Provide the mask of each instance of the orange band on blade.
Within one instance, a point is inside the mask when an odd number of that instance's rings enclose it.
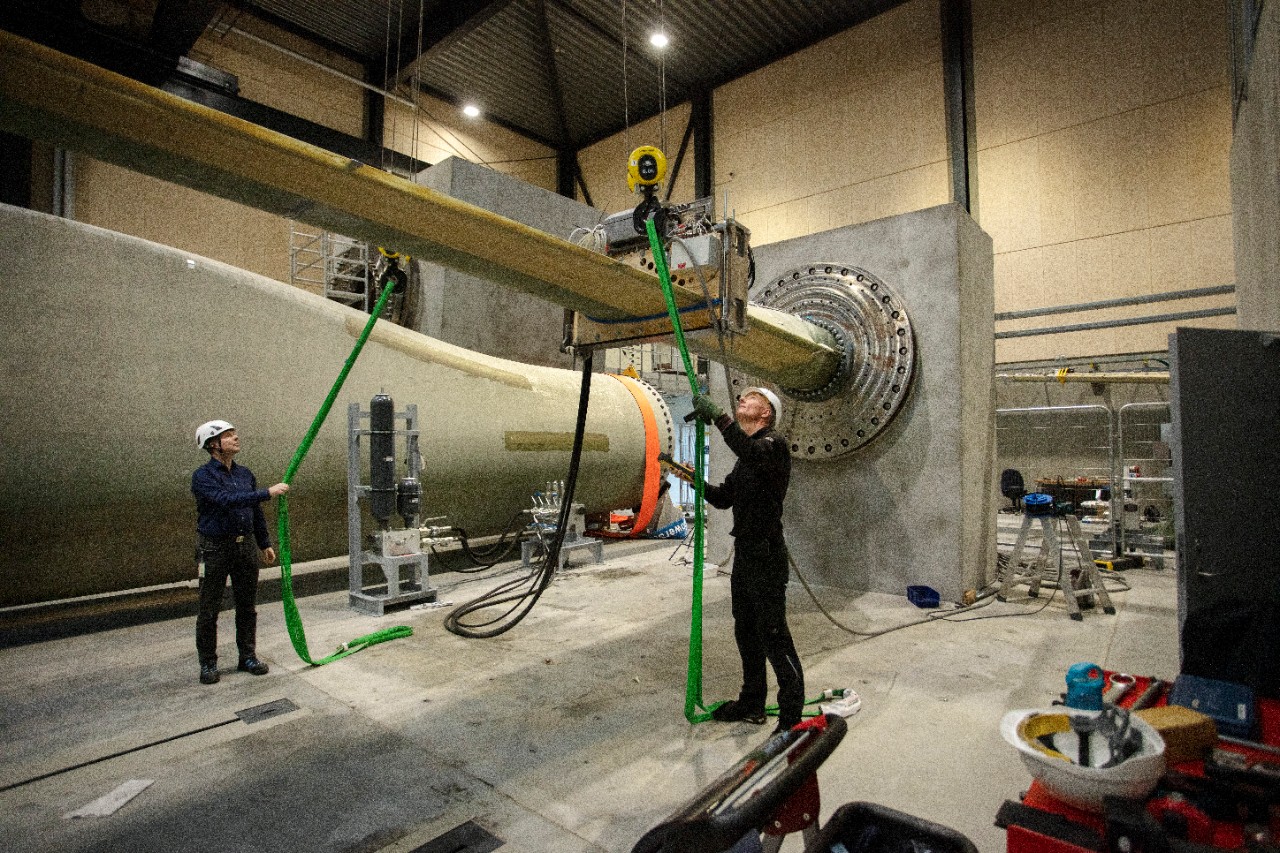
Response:
[[[657,419],[651,402],[643,387],[636,381],[628,377],[615,374],[608,374],[619,380],[630,391],[641,411],[644,426],[645,440],[645,466],[641,505],[636,515],[635,522],[628,538],[638,536],[646,530],[656,510],[661,479],[660,467],[658,457],[660,452]]]

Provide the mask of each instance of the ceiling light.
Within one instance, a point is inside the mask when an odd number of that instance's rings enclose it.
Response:
[[[462,111],[467,117],[474,118],[478,117],[481,112],[478,106],[474,104],[467,104],[463,106]]]
[[[659,49],[663,49],[667,47],[669,43],[669,37],[662,31],[656,31],[650,35],[649,41],[652,46]]]

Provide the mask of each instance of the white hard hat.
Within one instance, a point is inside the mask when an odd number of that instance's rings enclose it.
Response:
[[[1125,738],[1109,737],[1098,723],[1104,712],[1023,709],[1008,712],[1001,721],[1001,734],[1007,742],[1018,750],[1028,770],[1053,796],[1078,808],[1096,812],[1102,810],[1104,796],[1117,796],[1143,800],[1154,789],[1165,769],[1165,744],[1157,729],[1137,714],[1129,715]],[[1093,725],[1073,725],[1073,716]],[[1083,739],[1090,741],[1087,748],[1080,747]]]
[[[224,420],[213,420],[203,424],[196,429],[196,438],[197,446],[203,449],[209,440],[235,428],[232,424]]]
[[[775,393],[766,388],[760,387],[750,387],[745,390],[742,396],[754,393],[763,396],[769,403],[773,411],[773,423],[777,424],[780,420],[782,416],[782,408],[780,400]]]

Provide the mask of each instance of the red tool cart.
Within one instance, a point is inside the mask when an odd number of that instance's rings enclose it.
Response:
[[[1204,757],[1169,763],[1155,790],[1144,802],[1108,799],[1102,812],[1084,811],[1059,800],[1038,781],[1034,780],[1019,802],[1007,801],[1001,809],[995,822],[1006,830],[1006,853],[1081,853],[1095,851],[1194,853],[1221,850],[1280,851],[1280,701],[1260,698],[1252,705],[1249,737],[1238,737],[1227,719],[1218,723],[1218,738]],[[1174,684],[1139,676],[1124,689],[1125,676],[1106,672],[1106,688],[1111,694],[1117,707],[1160,707],[1168,704]],[[1198,710],[1215,717],[1194,698]],[[1188,704],[1180,695],[1174,704]]]

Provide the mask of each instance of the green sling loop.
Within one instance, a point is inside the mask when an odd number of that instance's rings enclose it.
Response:
[[[280,549],[283,607],[288,630],[294,649],[303,661],[313,666],[320,666],[347,656],[372,645],[411,635],[413,630],[407,626],[393,626],[343,643],[333,654],[315,661],[309,656],[306,638],[292,589],[291,561],[287,493],[278,498],[278,534]],[[368,338],[396,283],[395,278],[389,278],[359,338],[301,443],[295,452],[283,478],[284,483],[289,485],[313,443],[350,371]]]
[[[704,554],[704,506],[703,499],[705,478],[704,463],[705,426],[701,420],[697,420],[695,442],[695,489],[694,556],[690,637],[685,702],[685,715],[690,724],[711,720],[711,715],[704,705],[702,695],[702,609]],[[649,218],[646,222],[647,234],[683,364],[693,395],[699,394],[696,374],[689,355],[672,289],[664,250],[659,240],[653,220]]]

